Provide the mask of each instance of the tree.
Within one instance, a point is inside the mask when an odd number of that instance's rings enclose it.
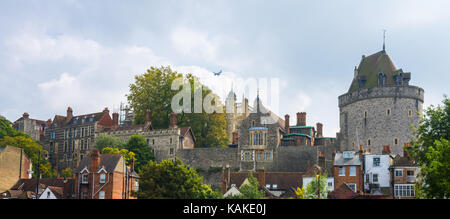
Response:
[[[205,199],[217,198],[217,192],[214,192],[209,185],[202,184],[203,178],[192,168],[190,168],[184,164],[176,157],[175,161],[165,160],[158,164],[157,162],[151,161],[144,167],[140,174],[139,185],[139,190],[137,193],[137,198],[140,199]]]
[[[318,174],[316,171],[314,175],[318,176],[320,177],[315,177],[306,187],[306,191],[304,195],[304,197],[308,198],[309,199],[318,199],[318,189],[319,189],[318,185],[320,185],[320,199],[325,199],[327,196],[328,191],[327,178],[327,174],[325,173]]]
[[[100,151],[102,151],[104,147],[117,148],[122,149],[125,144],[124,140],[115,136],[105,134],[104,132],[97,137],[96,138],[96,142],[95,147]]]
[[[450,198],[450,147],[449,143],[450,137],[450,100],[444,95],[443,106],[439,105],[437,107],[431,106],[424,111],[424,116],[416,130],[414,129],[416,140],[412,141],[410,148],[404,148],[417,163],[421,169],[418,182],[416,184],[416,188],[421,196],[421,198]]]
[[[61,176],[65,178],[69,178],[73,176],[72,171],[72,169],[71,168],[67,168],[63,170],[62,169],[62,174]]]
[[[49,178],[57,176],[56,170],[52,169],[50,162],[46,158],[47,151],[42,149],[42,145],[38,142],[25,135],[21,136],[16,136],[14,137],[6,136],[0,139],[0,147],[12,146],[22,148],[27,156],[33,164],[33,177],[37,177],[38,172],[37,171],[38,164],[39,158],[39,151],[40,153],[40,161],[39,168],[40,166],[39,172],[43,178]]]
[[[12,124],[9,120],[0,117],[0,139],[4,138],[6,136],[12,137],[21,136],[29,136],[19,131],[16,131],[13,127],[12,129]]]
[[[124,157],[126,164],[126,165],[130,165],[133,159],[134,159],[135,162],[136,160],[134,157],[136,156],[135,153],[131,152],[126,149],[121,149],[119,150],[118,148],[104,147],[101,152],[103,154],[120,154]]]
[[[146,111],[147,109],[151,109],[152,126],[156,129],[168,129],[170,114],[172,110],[171,104],[173,97],[180,91],[171,89],[173,81],[178,78],[182,78],[185,84],[191,84],[191,102],[193,103],[194,89],[201,89],[203,99],[209,94],[214,95],[210,89],[205,86],[194,84],[195,77],[189,73],[184,79],[183,75],[173,71],[168,67],[151,67],[146,73],[135,77],[135,82],[130,85],[130,93],[126,96],[135,114],[134,124],[144,124]],[[207,113],[202,110],[202,113],[194,113],[194,104],[191,105],[191,113],[180,113],[177,118],[179,126],[191,126],[196,139],[196,147],[225,147],[229,143],[226,134],[226,124],[225,113]],[[221,105],[219,98],[217,105]]]
[[[156,158],[155,157],[152,151],[152,148],[148,146],[147,142],[144,136],[140,135],[132,135],[126,144],[125,143],[124,149],[125,149],[135,154],[136,161],[135,164],[135,169],[139,172],[143,167],[147,165],[148,162],[153,160]]]
[[[241,194],[239,195],[232,196],[228,196],[227,199],[261,199],[265,197],[265,192],[259,189],[260,185],[258,181],[253,175],[250,171],[247,178],[248,182],[248,183],[241,185],[240,189],[239,189]]]

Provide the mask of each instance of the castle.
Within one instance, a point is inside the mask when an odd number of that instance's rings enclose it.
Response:
[[[363,56],[358,68],[354,68],[354,76],[349,91],[345,94],[339,96],[340,124],[339,144],[342,150],[358,150],[360,145],[364,145],[366,149],[370,149],[375,153],[381,153],[383,145],[390,145],[392,150],[393,155],[403,154],[402,147],[413,139],[413,132],[410,127],[410,125],[417,127],[422,115],[422,110],[424,99],[424,90],[420,87],[408,85],[411,78],[411,73],[396,68],[384,49],[383,50],[367,57]]]

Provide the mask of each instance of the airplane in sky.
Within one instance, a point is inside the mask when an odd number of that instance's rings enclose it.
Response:
[[[222,72],[222,70],[218,71],[220,72],[213,72],[214,74],[214,76],[219,76]]]

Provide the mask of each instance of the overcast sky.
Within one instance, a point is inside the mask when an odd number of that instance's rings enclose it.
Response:
[[[450,94],[450,1],[393,1],[353,1],[247,0],[162,0],[158,1],[68,0],[47,1],[43,0],[1,0],[0,8],[0,114],[13,121],[21,117],[24,112],[28,112],[32,118],[46,120],[57,114],[64,115],[68,106],[72,107],[75,115],[101,111],[106,107],[115,109],[123,102],[135,75],[144,73],[150,66],[168,65],[180,72],[192,72],[223,98],[232,85],[226,82],[239,78],[244,79],[277,78],[280,84],[279,107],[273,110],[281,117],[289,112],[293,126],[296,112],[307,111],[307,125],[315,125],[317,121],[323,123],[325,136],[334,136],[339,129],[338,96],[348,91],[353,75],[353,70],[360,62],[362,55],[369,55],[382,50],[383,29],[387,29],[386,50],[396,67],[412,73],[410,84],[422,87],[425,91],[425,106],[440,104],[444,94]],[[225,72],[219,77],[214,77],[211,72],[221,70]],[[266,95],[267,91],[263,86],[260,95]]]

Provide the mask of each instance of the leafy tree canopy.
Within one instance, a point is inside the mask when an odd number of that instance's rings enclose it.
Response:
[[[229,143],[226,134],[226,125],[225,112],[219,113],[206,113],[203,109],[201,113],[194,113],[194,89],[201,89],[203,101],[208,94],[218,97],[210,89],[200,84],[194,84],[195,77],[189,73],[184,79],[182,74],[172,71],[170,67],[151,67],[146,73],[135,77],[135,82],[130,85],[130,93],[126,96],[135,114],[135,124],[144,124],[146,111],[147,109],[151,110],[152,127],[156,129],[164,129],[168,128],[170,115],[172,111],[171,103],[173,97],[180,91],[171,89],[173,81],[178,78],[183,78],[183,80],[191,85],[191,113],[185,113],[183,112],[178,115],[178,124],[180,127],[191,126],[196,139],[196,147],[225,147]],[[217,97],[218,103],[213,102],[214,105],[223,105]]]
[[[142,170],[147,164],[150,161],[154,161],[155,157],[152,151],[152,148],[148,146],[147,141],[144,136],[140,135],[132,135],[128,141],[124,146],[124,148],[135,155],[135,169],[138,171]]]
[[[227,197],[227,199],[260,199],[264,198],[265,194],[265,192],[259,189],[260,185],[258,181],[253,175],[250,171],[247,178],[248,182],[248,183],[241,186],[240,189],[241,195],[231,196]]]
[[[424,110],[424,116],[419,125],[415,131],[416,140],[412,142],[412,147],[404,149],[409,151],[412,158],[417,162],[421,169],[420,174],[422,181],[418,182],[416,187],[421,197],[426,198],[450,198],[450,146],[449,142],[450,138],[450,100],[444,95],[443,106],[439,105],[437,107],[431,106],[428,109]]]
[[[125,144],[125,143],[122,139],[115,136],[105,134],[104,132],[97,137],[96,138],[96,142],[95,147],[100,151],[102,151],[104,147],[117,148],[122,149]]]
[[[101,152],[103,154],[120,154],[124,157],[126,164],[126,165],[130,165],[133,159],[136,161],[136,160],[134,157],[136,156],[135,153],[131,152],[126,149],[120,149],[120,150],[117,148],[104,147]]]
[[[318,192],[319,188],[318,185],[320,185],[320,199],[325,199],[327,196],[328,190],[327,179],[327,175],[326,173],[322,173],[320,174],[316,172],[315,173],[316,176],[319,175],[319,177],[315,177],[306,187],[306,192],[304,193],[304,197],[310,199],[318,199]]]
[[[195,169],[189,168],[184,164],[177,157],[175,161],[165,160],[158,164],[157,162],[151,161],[144,167],[140,174],[139,185],[139,190],[137,194],[138,199],[195,199],[206,199],[217,198],[217,192],[213,192],[209,185],[203,184],[203,177],[199,176]]]

